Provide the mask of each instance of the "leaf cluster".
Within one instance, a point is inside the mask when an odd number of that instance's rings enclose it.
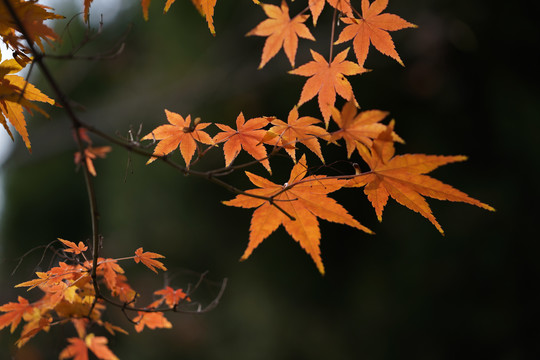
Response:
[[[142,248],[137,249],[134,256],[119,259],[105,258],[98,258],[94,269],[93,261],[88,260],[88,246],[81,241],[77,244],[68,240],[57,239],[66,247],[58,253],[64,259],[46,272],[36,272],[37,278],[16,285],[16,287],[27,287],[29,291],[37,287],[44,293],[38,301],[30,302],[20,295],[17,301],[0,306],[0,330],[9,326],[12,334],[21,322],[25,322],[16,344],[19,348],[40,332],[48,332],[51,327],[71,323],[79,336],[66,339],[70,343],[60,354],[60,359],[73,358],[87,358],[89,350],[100,359],[118,359],[107,346],[107,337],[94,335],[97,328],[102,328],[112,335],[117,332],[128,334],[126,330],[103,319],[107,306],[120,307],[133,324],[136,331],[141,332],[146,326],[150,329],[173,327],[164,315],[163,311],[175,311],[183,304],[192,300],[182,289],[174,289],[169,286],[153,291],[156,299],[146,306],[136,307],[139,295],[130,285],[124,269],[118,262],[132,259],[137,263],[141,263],[156,273],[156,269],[167,270],[163,263],[159,259],[165,256],[151,252],[144,252]],[[132,318],[127,315],[127,310],[138,314]]]
[[[87,359],[90,351],[100,359],[116,359],[103,336],[96,336],[95,328],[103,328],[111,334],[127,331],[104,320],[105,309],[115,307],[122,309],[138,333],[145,328],[169,328],[173,326],[164,316],[164,311],[179,311],[179,306],[191,302],[190,292],[166,286],[154,292],[155,300],[146,306],[137,306],[138,294],[130,285],[120,261],[131,260],[141,263],[154,272],[167,271],[160,254],[137,249],[132,257],[111,259],[100,255],[101,237],[93,178],[98,175],[93,160],[106,157],[112,146],[94,146],[89,133],[135,154],[149,157],[147,164],[157,162],[170,166],[186,175],[201,177],[231,191],[236,196],[223,204],[253,210],[248,245],[241,259],[246,260],[260,244],[282,225],[288,233],[310,256],[321,274],[325,272],[320,249],[321,235],[319,219],[346,225],[370,234],[374,233],[328,195],[344,188],[360,188],[371,204],[379,221],[389,198],[422,215],[444,234],[425,198],[463,202],[489,210],[493,208],[444,183],[426,175],[440,166],[465,160],[466,156],[445,156],[418,154],[396,155],[396,144],[405,142],[395,131],[395,121],[383,122],[390,115],[386,111],[375,109],[361,110],[348,77],[366,73],[364,66],[371,46],[403,65],[389,32],[417,27],[396,15],[382,12],[388,7],[388,1],[308,0],[305,9],[291,17],[287,1],[282,0],[280,6],[252,1],[261,7],[267,17],[246,35],[266,37],[258,69],[264,68],[283,48],[292,70],[288,73],[308,78],[286,118],[278,115],[247,117],[240,111],[233,126],[228,123],[203,122],[200,118],[165,110],[167,123],[158,126],[140,138],[131,134],[129,139],[111,136],[82,121],[42,60],[47,56],[43,44],[59,39],[45,21],[61,18],[47,7],[29,0],[0,0],[0,37],[13,52],[14,59],[0,62],[0,122],[11,136],[8,121],[21,136],[27,148],[31,149],[23,110],[43,112],[34,102],[57,103],[17,74],[24,67],[39,66],[58,100],[70,118],[77,149],[74,154],[74,163],[83,169],[92,221],[91,255],[87,244],[58,239],[66,247],[59,253],[62,258],[48,271],[35,273],[38,277],[16,286],[41,289],[43,296],[32,304],[22,296],[16,301],[0,306],[0,329],[10,327],[11,333],[24,321],[17,346],[22,346],[32,337],[57,325],[71,323],[78,336],[68,338],[68,345],[60,354],[60,358]],[[328,57],[310,48],[312,60],[296,68],[295,61],[300,39],[317,41],[309,28],[316,26],[324,8],[334,13]],[[227,182],[227,176],[234,172],[261,165],[272,176],[272,158],[284,153],[292,159],[288,180],[280,182],[245,170],[254,188],[242,190]],[[212,35],[216,34],[213,18],[217,0],[191,0],[204,18]],[[224,166],[213,170],[201,170],[200,159],[218,151],[223,154]],[[336,175],[323,174],[320,169],[335,161],[349,162],[349,172]],[[328,161],[324,146],[343,146],[342,158]],[[320,113],[313,115],[302,114],[302,106],[316,97]],[[321,164],[308,167],[306,149],[315,155]],[[83,20],[88,21],[92,0],[84,0]],[[141,0],[143,18],[147,20],[150,0]],[[241,164],[237,159],[242,150],[254,159]],[[167,0],[164,7],[165,14],[176,0]],[[348,46],[334,56],[334,46]],[[336,34],[337,21],[346,25]],[[173,159],[178,151],[184,165]],[[343,99],[342,106],[337,106],[338,94]],[[150,146],[155,146],[152,152],[145,150]],[[348,54],[352,46],[354,58]],[[311,15],[312,25],[306,23]]]

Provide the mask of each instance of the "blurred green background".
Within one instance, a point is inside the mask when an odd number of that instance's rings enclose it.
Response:
[[[365,65],[374,72],[350,78],[361,108],[390,110],[398,132],[408,143],[397,148],[399,153],[465,154],[470,160],[435,170],[434,176],[497,208],[494,214],[469,205],[429,201],[446,234],[443,238],[427,220],[391,201],[380,224],[365,196],[359,190],[344,190],[333,195],[361,222],[377,233],[372,237],[346,227],[322,221],[322,255],[327,274],[321,277],[308,255],[281,228],[258,247],[247,261],[238,262],[247,244],[251,211],[226,207],[219,202],[234,197],[225,190],[203,180],[185,176],[161,164],[144,165],[146,160],[116,147],[106,160],[96,160],[96,183],[105,257],[129,256],[138,246],[167,255],[168,279],[125,262],[133,286],[147,295],[167,282],[182,288],[206,271],[210,273],[194,298],[208,303],[217,292],[222,278],[228,278],[228,287],[216,310],[203,315],[171,315],[172,329],[136,333],[120,313],[109,312],[112,319],[131,333],[110,338],[110,347],[121,359],[454,359],[458,358],[531,359],[540,357],[538,294],[539,277],[537,221],[540,96],[533,71],[538,65],[538,29],[531,15],[539,9],[536,3],[505,5],[489,1],[391,0],[388,10],[418,25],[418,29],[392,33],[405,68],[372,49]],[[76,104],[82,119],[109,133],[123,136],[142,125],[142,136],[165,121],[164,109],[214,122],[232,124],[241,110],[247,118],[272,114],[283,120],[298,99],[305,78],[285,73],[291,68],[282,51],[261,70],[257,70],[264,38],[243,36],[266,16],[252,1],[218,1],[215,14],[216,38],[210,35],[204,21],[188,1],[177,0],[167,15],[162,15],[162,2],[152,2],[149,22],[143,22],[139,2],[124,5],[114,20],[105,13],[103,32],[80,52],[85,55],[105,53],[125,39],[125,51],[112,61],[48,61],[63,89]],[[2,168],[5,201],[0,224],[0,304],[27,293],[12,287],[48,267],[49,256],[40,264],[41,250],[26,257],[14,275],[10,275],[24,252],[60,237],[78,242],[92,236],[82,173],[74,171],[71,126],[61,109],[54,108],[49,119],[34,117],[28,122],[34,153],[30,155],[19,140]],[[52,328],[50,335],[41,334],[17,353],[12,345],[17,338],[6,330],[0,332],[0,344],[18,359],[55,359],[73,329]],[[314,34],[320,42],[300,41],[297,65],[310,61],[309,46],[327,56],[331,15],[327,7]],[[56,29],[64,37],[57,53],[67,52],[84,35],[84,26],[76,19],[69,26]],[[286,157],[275,159],[273,181],[285,182],[292,162]],[[201,170],[223,166],[222,150],[216,150],[200,163]],[[241,172],[226,179],[244,189],[251,186]],[[301,107],[301,115],[318,116],[316,100]],[[329,147],[328,159],[345,159],[344,147]],[[52,95],[45,82],[34,77],[41,90]],[[304,2],[296,1],[290,12],[300,12]],[[251,168],[253,172],[266,176],[263,166]],[[308,154],[309,165],[319,165],[313,154]],[[65,9],[67,21],[76,9]],[[97,26],[98,14],[93,14],[92,26]],[[7,351],[0,358],[11,358]]]

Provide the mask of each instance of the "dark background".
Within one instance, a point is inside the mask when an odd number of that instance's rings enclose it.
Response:
[[[494,214],[469,205],[429,201],[446,234],[443,238],[425,218],[390,201],[380,225],[364,194],[354,189],[333,194],[358,220],[378,233],[373,236],[323,221],[321,251],[327,274],[321,277],[310,258],[281,228],[264,241],[246,262],[237,262],[247,244],[251,211],[223,206],[220,202],[234,195],[201,179],[186,177],[159,163],[144,166],[145,160],[116,147],[106,160],[96,160],[96,183],[105,257],[129,256],[138,246],[167,255],[168,280],[132,264],[124,263],[134,287],[149,294],[167,281],[178,288],[194,282],[201,272],[209,271],[208,279],[193,297],[207,302],[217,293],[221,279],[228,277],[228,287],[218,307],[207,315],[169,315],[174,329],[136,333],[122,315],[110,312],[113,321],[131,331],[129,336],[119,335],[109,340],[111,349],[122,359],[457,359],[535,359],[540,355],[538,304],[539,247],[537,234],[539,101],[538,83],[532,74],[540,59],[534,55],[539,33],[532,15],[539,6],[523,2],[504,5],[489,1],[392,0],[388,9],[420,27],[392,33],[405,67],[371,49],[365,66],[375,71],[351,79],[361,108],[389,110],[396,121],[396,130],[408,143],[397,148],[399,153],[465,154],[470,160],[435,170],[434,176],[497,208]],[[305,78],[286,74],[290,67],[282,51],[261,70],[257,70],[264,38],[243,36],[266,17],[251,1],[223,1],[218,1],[215,16],[217,35],[214,39],[189,1],[177,1],[166,16],[157,0],[150,6],[150,22],[143,22],[139,5],[126,9],[114,23],[105,23],[103,34],[83,49],[83,55],[107,52],[129,31],[124,53],[112,61],[48,61],[63,89],[78,103],[81,118],[111,134],[126,135],[129,128],[143,126],[143,135],[166,120],[162,109],[200,117],[205,121],[232,124],[241,110],[248,118],[268,114],[284,119],[298,99]],[[21,254],[61,237],[77,242],[91,237],[87,199],[81,172],[75,172],[71,126],[61,109],[48,109],[52,119],[32,118],[28,124],[34,152],[30,156],[20,140],[3,168],[6,202],[1,221],[1,304],[27,293],[12,287],[50,264],[39,263],[40,250],[26,257],[15,275],[10,275]],[[55,359],[73,330],[68,326],[37,336],[15,356],[20,359]],[[309,46],[327,56],[330,13],[328,6],[314,31],[317,44],[301,39],[296,62],[298,66],[310,60]],[[285,158],[275,160],[273,181],[285,182],[292,162]],[[78,40],[85,29],[74,20],[58,52],[71,49],[69,36]],[[201,163],[201,170],[224,165],[219,149]],[[1,343],[13,353],[16,336],[5,330],[0,333]],[[301,107],[301,114],[318,116],[315,99]],[[243,173],[227,178],[231,183],[250,188]],[[329,147],[328,158],[345,158],[345,148]],[[262,165],[250,170],[266,177]],[[303,5],[296,1],[290,12],[300,11]],[[309,164],[317,165],[316,158],[308,153]],[[52,96],[44,82],[39,87]]]

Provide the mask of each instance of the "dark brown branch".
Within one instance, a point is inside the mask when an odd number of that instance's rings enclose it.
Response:
[[[84,158],[84,146],[78,130],[81,128],[81,123],[67,98],[52,75],[50,70],[43,61],[43,54],[37,50],[32,39],[26,30],[21,20],[18,16],[9,0],[3,0],[5,5],[17,26],[19,31],[23,36],[27,42],[30,50],[34,58],[33,62],[37,63],[45,78],[51,87],[57,98],[59,103],[64,109],[72,123],[75,130],[75,135],[78,148]],[[92,309],[100,294],[97,282],[97,276],[96,272],[97,264],[97,260],[99,256],[99,229],[97,203],[94,187],[89,170],[83,158],[82,160],[84,177],[89,200],[90,212],[92,227],[93,261],[92,275],[96,296]]]
[[[210,311],[216,307],[219,303],[223,295],[227,285],[228,279],[224,278],[221,284],[219,292],[209,304],[203,307],[198,303],[192,303],[197,306],[197,310],[191,310],[179,309],[178,306],[175,306],[167,308],[159,308],[137,307],[129,305],[129,303],[120,303],[105,296],[101,296],[101,299],[111,305],[121,308],[124,313],[128,318],[126,311],[149,312],[173,312],[185,314],[202,314]],[[188,297],[191,294],[199,287],[207,273],[205,271],[201,276],[198,282],[192,291],[186,293]]]

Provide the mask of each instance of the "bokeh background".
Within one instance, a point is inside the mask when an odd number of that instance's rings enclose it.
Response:
[[[122,314],[111,314],[112,319],[130,331],[130,336],[118,335],[110,340],[110,346],[121,359],[450,359],[462,358],[531,359],[540,357],[538,294],[539,278],[537,221],[540,96],[533,70],[538,66],[538,29],[532,15],[539,9],[535,2],[506,5],[488,1],[392,0],[388,9],[420,27],[392,33],[406,68],[372,50],[365,65],[374,72],[351,78],[361,108],[389,110],[397,123],[396,131],[408,142],[397,149],[400,153],[466,154],[470,160],[438,169],[434,176],[497,208],[495,214],[464,204],[429,201],[447,236],[442,237],[423,217],[391,202],[386,209],[380,224],[363,193],[349,189],[333,195],[359,220],[378,234],[374,236],[322,221],[322,256],[328,273],[322,277],[304,251],[281,228],[261,244],[247,261],[238,261],[247,244],[251,211],[226,207],[219,202],[234,195],[203,180],[184,176],[161,164],[144,165],[146,160],[116,147],[106,160],[97,160],[96,185],[106,257],[129,256],[138,246],[167,255],[168,279],[127,263],[125,267],[139,291],[149,293],[167,283],[181,288],[197,280],[199,273],[210,272],[194,298],[207,303],[217,293],[222,278],[228,278],[228,287],[216,310],[203,315],[172,315],[173,329],[136,333]],[[177,0],[167,15],[161,15],[163,3],[156,1],[150,6],[150,21],[143,22],[139,2],[118,1],[115,9],[105,7],[103,31],[80,52],[85,55],[105,54],[124,40],[126,49],[112,61],[48,61],[63,89],[77,105],[81,118],[109,133],[127,137],[128,130],[142,128],[143,135],[165,120],[164,109],[200,117],[205,121],[233,124],[240,110],[248,117],[272,114],[284,120],[298,98],[305,78],[285,73],[291,68],[282,51],[262,70],[257,70],[264,39],[243,36],[266,16],[252,1],[218,1],[215,16],[217,36],[212,37],[190,1]],[[58,108],[49,110],[51,119],[33,118],[29,121],[33,155],[17,140],[0,170],[3,187],[0,232],[0,303],[4,303],[26,293],[13,287],[49,265],[39,249],[26,256],[13,275],[22,254],[59,237],[79,242],[92,236],[82,173],[73,164],[74,143],[68,118]],[[18,352],[13,346],[16,336],[0,331],[1,359],[55,359],[73,330],[67,327],[36,338]],[[331,13],[327,7],[314,34],[320,42],[300,41],[297,65],[310,61],[309,46],[327,55]],[[79,8],[69,5],[61,11],[68,19],[56,30],[64,37],[56,52],[67,52],[84,36],[85,28],[78,19],[66,23]],[[291,162],[286,158],[276,158],[273,181],[286,181]],[[222,166],[223,159],[218,149],[200,164],[201,170]],[[229,176],[228,181],[248,189],[246,178],[240,173]],[[301,107],[301,114],[317,116],[315,100]],[[327,158],[345,158],[345,149],[332,146]],[[32,79],[48,94],[53,94],[35,72]],[[92,13],[92,27],[98,27],[99,8]],[[304,2],[296,1],[290,12],[300,11]],[[266,176],[261,165],[250,170]],[[307,154],[310,164],[318,164],[314,156]]]

